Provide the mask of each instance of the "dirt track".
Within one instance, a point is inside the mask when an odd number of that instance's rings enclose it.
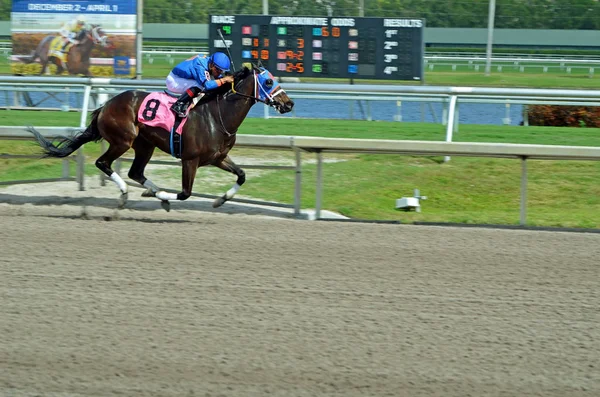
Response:
[[[0,208],[0,396],[316,396],[320,395],[459,396],[600,396],[600,234],[585,234],[300,221],[251,215],[225,215],[207,212],[129,213],[118,221],[79,218],[74,207],[30,207],[2,204]]]

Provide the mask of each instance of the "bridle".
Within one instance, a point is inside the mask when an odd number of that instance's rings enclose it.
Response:
[[[99,44],[106,45],[106,40],[109,38],[106,35],[102,36],[99,35],[98,30],[101,28],[98,26],[96,26],[89,30],[88,38],[89,36],[90,38],[94,44]]]
[[[267,92],[258,82],[257,72],[253,69],[254,85],[254,95],[249,95],[239,92],[235,90],[235,82],[231,82],[231,92],[235,95],[250,99],[254,101],[254,103],[259,102],[263,103],[269,106],[274,106],[275,102],[273,98],[280,94],[284,92],[283,88],[281,86],[277,86],[271,93]],[[235,134],[229,132],[226,128],[222,116],[221,107],[219,103],[219,94],[216,98],[217,102],[217,106],[219,114],[219,119],[221,123],[223,130],[228,137],[230,137]],[[262,92],[267,99],[260,99],[260,93]]]
[[[232,86],[231,90],[233,94],[248,98],[256,102],[260,102],[265,104],[269,106],[273,106],[275,104],[274,97],[284,92],[281,86],[276,87],[271,93],[266,91],[258,82],[257,72],[253,69],[254,85],[254,95],[249,95],[235,91],[235,82],[231,82]],[[260,93],[263,93],[266,99],[260,99]]]

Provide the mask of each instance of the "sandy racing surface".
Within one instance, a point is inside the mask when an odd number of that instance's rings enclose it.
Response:
[[[0,204],[0,396],[321,396],[600,396],[600,234],[594,234],[303,221],[249,211],[176,210],[170,211],[124,210],[117,221],[108,207],[89,207],[82,219],[82,205],[73,199],[59,206],[9,203]]]

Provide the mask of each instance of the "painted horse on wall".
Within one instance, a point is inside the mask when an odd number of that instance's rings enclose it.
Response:
[[[109,48],[113,47],[109,41],[106,34],[99,25],[91,25],[89,29],[82,30],[75,38],[79,43],[67,46],[66,51],[62,51],[64,40],[62,36],[50,35],[41,40],[37,47],[30,56],[26,56],[20,57],[20,60],[26,63],[32,63],[39,59],[39,61],[42,66],[40,75],[45,73],[49,62],[57,65],[56,74],[60,75],[66,70],[69,75],[82,75],[88,77],[92,76],[89,70],[90,66],[90,55],[92,50],[95,45],[99,45]]]
[[[158,93],[130,90],[118,94],[92,113],[92,120],[88,127],[73,138],[65,138],[56,145],[46,139],[35,129],[29,128],[48,157],[67,157],[87,142],[105,139],[109,144],[108,150],[95,161],[96,166],[116,183],[121,192],[120,207],[125,207],[129,187],[111,167],[113,162],[133,147],[135,154],[128,176],[147,189],[142,196],[159,198],[165,211],[170,209],[169,200],[187,200],[191,195],[197,168],[212,165],[238,176],[235,185],[213,203],[214,208],[220,206],[235,195],[245,180],[245,172],[227,155],[236,142],[236,132],[254,104],[261,102],[274,108],[282,114],[292,111],[294,103],[268,70],[251,64],[234,73],[234,81],[209,92],[189,112],[181,129],[180,150],[177,156],[173,155],[173,138],[182,120],[178,118],[179,123],[172,126],[171,130],[145,124],[140,119],[152,120],[159,114],[169,113],[173,119],[169,104],[155,98]],[[176,195],[162,190],[144,176],[144,171],[153,154],[155,148],[180,158],[182,163],[182,191]]]

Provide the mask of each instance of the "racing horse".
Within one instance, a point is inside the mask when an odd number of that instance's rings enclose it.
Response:
[[[212,165],[236,175],[236,183],[222,196],[214,200],[213,207],[219,207],[234,196],[245,181],[245,172],[235,164],[228,154],[236,142],[236,132],[254,104],[261,102],[274,108],[281,114],[290,112],[295,105],[281,86],[265,68],[249,64],[233,74],[235,82],[223,85],[205,95],[197,105],[190,110],[182,130],[181,139],[182,191],[176,194],[163,191],[143,175],[156,147],[171,155],[171,133],[163,128],[151,127],[140,122],[138,118],[139,109],[148,92],[133,90],[124,91],[112,98],[93,112],[89,126],[72,138],[65,138],[55,145],[34,129],[30,128],[47,157],[66,157],[86,143],[103,139],[109,143],[108,150],[96,160],[95,165],[115,182],[121,191],[119,207],[123,208],[126,204],[128,191],[126,182],[111,168],[112,163],[133,147],[135,155],[127,176],[147,189],[141,196],[158,198],[165,210],[170,211],[170,200],[187,200],[191,195],[197,168]]]
[[[82,30],[75,38],[79,43],[70,47],[66,56],[63,60],[53,49],[55,45],[62,47],[63,42],[61,36],[47,36],[39,43],[37,47],[30,56],[21,57],[20,60],[28,64],[35,62],[38,58],[42,66],[40,75],[44,74],[49,63],[53,63],[57,66],[56,73],[58,75],[62,74],[65,69],[69,75],[83,75],[87,77],[92,76],[89,70],[90,64],[90,55],[94,46],[98,44],[104,47],[113,48],[110,43],[106,34],[99,25],[92,25],[89,29]]]

